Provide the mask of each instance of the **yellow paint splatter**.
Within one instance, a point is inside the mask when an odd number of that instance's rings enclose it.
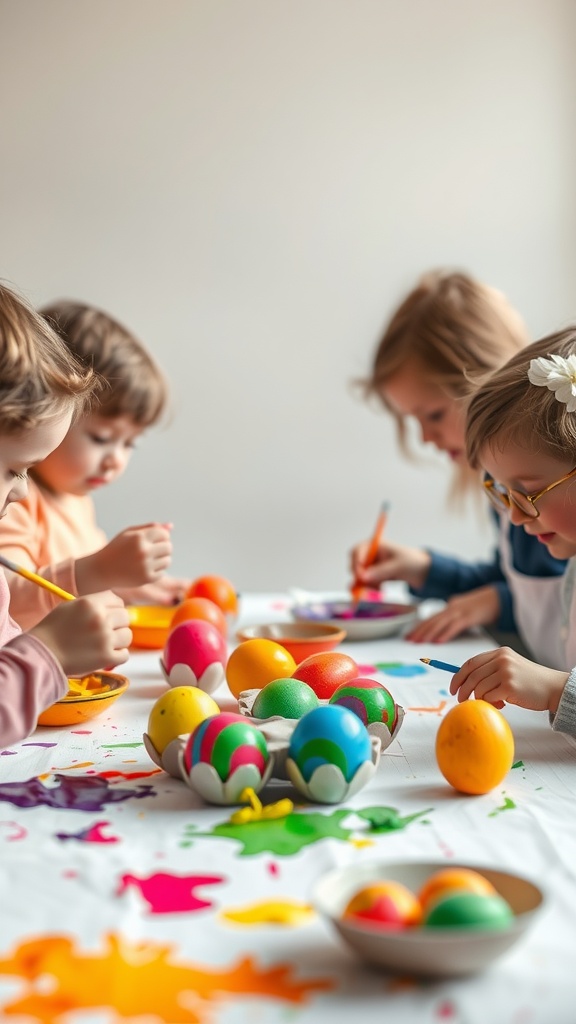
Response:
[[[349,839],[350,844],[360,849],[366,847],[370,847],[375,845],[374,840],[357,838]]]
[[[227,921],[246,926],[277,925],[289,927],[297,927],[301,925],[310,923],[314,916],[314,911],[310,905],[296,901],[286,900],[279,900],[275,901],[259,901],[240,908],[231,909],[222,911],[220,916]]]

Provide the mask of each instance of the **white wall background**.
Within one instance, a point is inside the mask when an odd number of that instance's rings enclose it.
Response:
[[[464,268],[509,294],[535,337],[576,317],[574,142],[576,72],[573,51],[576,7],[571,0],[96,0],[0,0],[0,181],[1,273],[39,304],[64,295],[98,303],[131,326],[159,359],[173,383],[172,425],[146,437],[124,478],[97,498],[101,522],[111,535],[124,526],[154,518],[174,520],[175,570],[185,573],[221,572],[243,590],[344,586],[347,548],[370,531],[382,498],[394,500],[388,533],[399,541],[428,544],[474,556],[490,548],[490,530],[475,512],[449,514],[444,503],[449,472],[438,455],[412,467],[398,457],[391,423],[350,396],[349,379],[366,372],[374,345],[389,312],[422,271],[438,264]]]

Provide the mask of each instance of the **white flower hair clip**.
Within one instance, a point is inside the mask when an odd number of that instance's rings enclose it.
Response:
[[[554,392],[556,400],[566,405],[568,412],[576,412],[576,354],[571,354],[567,358],[557,355],[553,355],[549,358],[541,357],[531,360],[528,371],[528,377],[531,383],[537,386],[545,387]]]

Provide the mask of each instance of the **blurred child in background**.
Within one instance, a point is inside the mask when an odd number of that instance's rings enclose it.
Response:
[[[81,413],[97,385],[97,377],[91,369],[78,363],[46,323],[25,301],[9,288],[0,285],[0,519],[11,516],[9,505],[26,497],[29,470],[62,442],[75,414]],[[68,675],[84,675],[106,666],[116,667],[127,659],[132,636],[128,624],[128,614],[121,599],[113,593],[102,593],[62,603],[27,633],[23,633],[9,615],[9,592],[5,574],[0,570],[0,747],[5,747],[27,736],[34,728],[40,712],[68,693]]]
[[[60,336],[72,354],[104,381],[96,405],[75,421],[59,447],[34,467],[27,497],[0,526],[0,552],[76,595],[111,588],[129,603],[173,604],[184,598],[188,582],[164,575],[171,559],[171,524],[150,523],[125,529],[109,542],[97,524],[91,491],[113,482],[122,474],[143,431],[158,422],[167,402],[167,385],[158,367],[137,339],[128,330],[106,313],[80,302],[59,301],[40,310],[46,321]],[[34,624],[48,612],[59,599],[16,575],[10,579],[11,614],[24,629]]]
[[[484,484],[486,495],[504,516],[557,559],[570,559],[562,583],[558,615],[552,618],[546,609],[534,603],[531,609],[534,633],[546,630],[557,655],[545,668],[506,648],[486,652],[467,661],[452,679],[451,690],[461,702],[473,694],[501,708],[506,701],[529,709],[550,711],[554,729],[576,735],[576,476],[576,327],[572,327],[535,343],[509,361],[480,388],[470,403],[467,432],[467,453],[471,465],[481,467],[487,474]]]
[[[456,467],[458,488],[462,490],[473,481],[465,450],[466,403],[475,378],[494,371],[529,342],[521,319],[502,294],[464,274],[435,271],[424,275],[393,315],[376,350],[370,377],[363,383],[366,397],[375,396],[395,417],[402,446],[406,450],[406,418],[413,417],[420,427],[422,440],[445,452]],[[535,637],[531,631],[530,608],[533,602],[557,604],[559,588],[558,581],[565,569],[564,559],[553,557],[538,541],[497,513],[499,536],[498,550],[490,563],[472,563],[428,550],[398,545],[384,539],[372,566],[363,568],[368,542],[356,545],[350,558],[356,582],[369,588],[391,579],[407,581],[413,594],[421,598],[444,598],[448,605],[439,613],[418,623],[407,636],[415,642],[447,642],[473,626],[490,626],[505,632],[518,631],[526,647],[545,662],[550,654],[547,636]],[[473,483],[479,487],[480,477],[475,473]]]

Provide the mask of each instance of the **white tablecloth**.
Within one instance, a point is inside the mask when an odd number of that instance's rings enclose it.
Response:
[[[450,675],[418,668],[420,655],[458,663],[492,643],[478,635],[435,649],[417,647],[398,638],[342,646],[363,666],[400,663],[378,675],[408,712],[398,738],[384,755],[374,780],[342,807],[310,806],[299,811],[307,827],[287,829],[285,822],[249,831],[226,825],[231,809],[204,806],[184,784],[155,769],[141,741],[153,701],[165,690],[156,652],[134,653],[125,669],[132,686],[107,713],[76,728],[42,729],[0,756],[0,1018],[20,1024],[109,1024],[116,1021],[217,1024],[329,1020],[333,1024],[417,1021],[421,1024],[573,1024],[576,1019],[576,827],[576,743],[551,731],[546,716],[508,707],[505,711],[515,733],[516,764],[500,787],[484,797],[465,797],[454,792],[442,778],[434,759],[434,738],[441,717],[454,701],[448,694]],[[463,861],[517,871],[545,886],[548,904],[523,941],[480,976],[436,983],[390,977],[363,967],[307,905],[313,883],[328,869],[376,858]],[[287,620],[287,599],[277,596],[244,597],[242,623]],[[419,815],[403,827],[383,833],[369,828],[374,808],[393,808],[401,819]],[[291,925],[267,921],[266,902],[282,903],[295,912]],[[229,693],[216,694],[224,706],[233,706]],[[242,911],[260,919],[246,924]]]

